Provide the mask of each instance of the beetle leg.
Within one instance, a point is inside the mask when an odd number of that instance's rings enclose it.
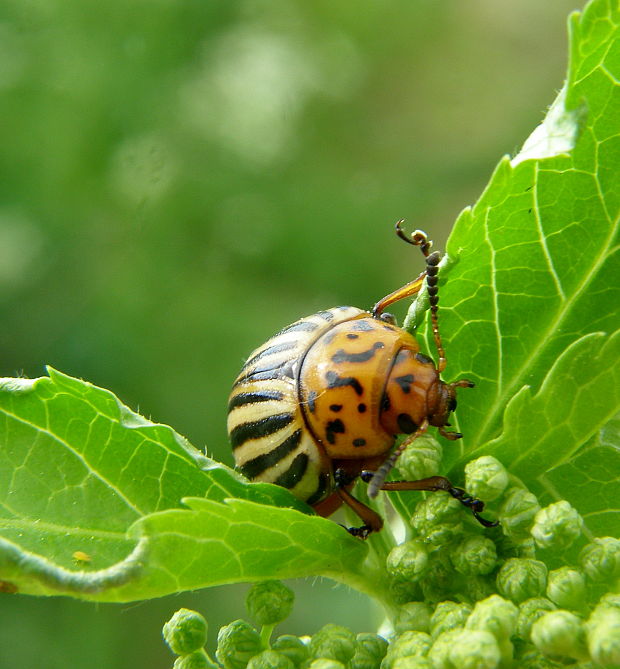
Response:
[[[364,539],[372,532],[376,532],[382,529],[383,525],[383,520],[379,514],[353,496],[346,488],[354,479],[341,469],[336,469],[334,473],[334,477],[336,485],[336,492],[345,504],[349,506],[361,519],[365,523],[360,527],[356,527],[346,528],[348,532],[354,536]]]
[[[425,270],[414,280],[410,282],[386,296],[374,305],[372,312],[373,317],[378,318],[388,306],[398,301],[417,294],[422,289],[427,272]]]
[[[431,315],[431,325],[438,356],[437,368],[440,373],[444,371],[446,364],[446,359],[439,331],[438,318],[438,267],[441,257],[439,252],[431,252],[432,243],[423,231],[416,230],[408,236],[403,230],[404,219],[400,219],[396,225],[396,234],[404,241],[420,248],[426,260],[426,268],[418,278],[380,300],[374,307],[372,313],[375,318],[379,317],[383,310],[392,303],[415,294],[419,292],[426,279]]]
[[[499,524],[497,521],[490,521],[483,518],[478,514],[484,510],[484,502],[468,494],[465,490],[455,487],[447,478],[440,476],[431,477],[414,481],[396,481],[384,482],[379,489],[387,491],[396,491],[413,490],[428,491],[432,492],[440,490],[444,490],[472,511],[472,513],[478,522],[485,527],[493,527]],[[362,471],[360,476],[363,481],[368,482],[373,479],[373,472],[366,471]]]

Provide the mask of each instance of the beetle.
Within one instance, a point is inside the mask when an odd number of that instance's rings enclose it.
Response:
[[[358,477],[369,483],[368,494],[371,499],[381,490],[444,490],[470,509],[483,526],[496,525],[479,516],[485,505],[440,475],[416,481],[385,481],[400,454],[431,426],[435,426],[443,437],[454,441],[463,435],[446,429],[451,412],[456,409],[456,389],[475,386],[466,378],[449,384],[439,378],[447,363],[438,327],[438,265],[442,254],[431,251],[432,242],[419,229],[407,236],[401,219],[395,226],[398,237],[422,250],[427,266],[417,278],[377,302],[371,312],[348,306],[334,307],[303,318],[287,326],[252,353],[234,382],[228,405],[228,431],[237,468],[251,481],[264,481],[283,486],[321,515],[328,516],[344,502],[362,519],[364,525],[347,530],[361,539],[382,528],[383,521],[379,514],[351,494],[352,485]],[[426,282],[429,297],[432,329],[438,356],[437,366],[421,352],[414,336],[397,326],[395,318],[384,311],[389,305],[418,293]],[[396,449],[391,450],[400,434],[408,435]]]

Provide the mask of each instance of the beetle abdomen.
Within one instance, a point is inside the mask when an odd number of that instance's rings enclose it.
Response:
[[[299,403],[298,386],[299,368],[306,353],[316,340],[335,325],[365,313],[355,307],[336,307],[302,319],[286,327],[251,354],[236,380],[229,401],[228,429],[236,463],[242,473],[252,480],[270,482],[290,489],[296,497],[311,504],[321,501],[333,488],[333,482],[330,461],[307,429]]]

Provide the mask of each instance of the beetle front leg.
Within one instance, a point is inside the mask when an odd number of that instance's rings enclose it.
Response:
[[[494,527],[500,524],[496,521],[490,521],[483,518],[479,515],[484,510],[484,502],[468,494],[465,490],[455,487],[447,478],[440,476],[435,476],[413,481],[398,481],[384,482],[379,489],[387,491],[395,491],[414,490],[435,492],[433,491],[443,490],[447,492],[465,506],[471,510],[473,515],[480,524],[486,527]],[[361,479],[366,482],[370,482],[374,476],[374,472],[363,470],[360,475]]]

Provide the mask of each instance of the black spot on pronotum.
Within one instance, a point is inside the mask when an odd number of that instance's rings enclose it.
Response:
[[[317,394],[314,390],[310,390],[308,394],[307,400],[307,404],[310,412],[314,413],[316,409],[315,399],[316,401]]]
[[[401,433],[410,434],[416,431],[418,427],[409,414],[405,413],[400,413],[397,418],[397,422]]]
[[[328,388],[334,388],[346,386],[351,386],[358,396],[363,393],[363,389],[359,381],[354,377],[340,377],[335,371],[331,370],[326,373],[325,376]]]
[[[411,374],[400,376],[394,379],[401,389],[405,394],[409,394],[411,389],[411,385],[413,384],[414,380],[414,376]]]
[[[419,362],[426,364],[433,364],[433,363],[432,359],[422,353],[418,352],[415,355],[415,359]]]
[[[351,362],[356,363],[366,362],[375,356],[376,351],[384,348],[384,342],[375,342],[369,350],[358,353],[351,353],[347,352],[343,349],[339,349],[331,358],[334,363]]]
[[[332,412],[339,412],[342,410],[343,406],[342,404],[331,404],[330,407],[329,407]]]
[[[329,322],[333,320],[334,316],[332,312],[330,311],[320,311],[316,313],[316,315],[325,320]]]
[[[337,419],[328,422],[326,426],[326,439],[330,444],[334,444],[336,440],[336,434],[341,434],[345,432],[345,426],[341,419]]]
[[[366,445],[366,440],[362,438],[357,438],[353,440],[352,443],[354,447],[361,447]]]

